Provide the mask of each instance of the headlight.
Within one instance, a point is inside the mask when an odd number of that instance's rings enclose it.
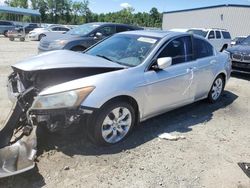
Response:
[[[49,48],[52,49],[59,49],[63,47],[66,43],[68,41],[62,40],[57,40],[54,42],[50,43]]]
[[[80,89],[63,92],[54,94],[41,96],[37,96],[34,101],[31,108],[34,109],[55,109],[66,108],[75,107],[79,106],[84,99],[93,91],[95,87],[86,87]]]

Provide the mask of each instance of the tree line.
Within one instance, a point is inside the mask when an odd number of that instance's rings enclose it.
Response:
[[[25,0],[6,0],[5,3],[6,5],[14,7],[38,9],[41,14],[41,22],[45,23],[66,24],[80,24],[92,22],[111,22],[128,24],[132,24],[145,27],[155,27],[160,28],[162,21],[162,15],[156,8],[152,8],[149,13],[145,12],[139,12],[135,13],[135,11],[132,7],[122,9],[122,10],[115,12],[97,14],[92,12],[89,7],[89,1],[87,0],[80,1],[66,0],[29,0],[31,1]],[[28,21],[33,21],[33,17],[24,17]]]

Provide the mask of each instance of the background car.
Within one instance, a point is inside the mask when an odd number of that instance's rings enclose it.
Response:
[[[224,29],[214,29],[196,28],[192,28],[188,29],[171,29],[171,31],[184,32],[186,32],[199,35],[207,39],[218,51],[222,51],[226,49],[231,46],[231,36],[229,32]]]
[[[36,28],[37,28],[41,27],[37,24],[35,23],[31,23],[29,24],[25,26],[24,25],[25,34],[27,34],[31,31]]]
[[[8,29],[9,30],[15,29],[15,26],[13,22],[7,21],[1,21],[0,19],[0,35],[4,35],[6,38],[7,36]]]
[[[231,46],[233,46],[239,44],[246,38],[248,37],[246,36],[238,36],[240,37],[235,37],[231,42]]]
[[[230,54],[232,59],[232,70],[235,72],[250,73],[250,36],[247,37],[247,38],[243,40],[238,44],[228,49],[227,51],[231,53]]]
[[[58,34],[48,35],[41,40],[39,45],[38,48],[39,52],[51,51],[52,50],[66,49],[76,51],[83,51],[99,41],[116,33],[127,31],[136,30],[142,30],[142,28],[135,26],[123,24],[109,23],[88,23],[74,28],[67,32],[63,34]]]
[[[35,40],[39,41],[44,37],[50,33],[54,33],[52,32],[59,33],[64,33],[70,30],[70,28],[65,26],[59,25],[53,25],[51,26],[50,26],[46,28],[37,28],[29,32],[29,39],[31,40]]]

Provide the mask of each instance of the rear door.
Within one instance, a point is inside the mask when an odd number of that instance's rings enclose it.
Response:
[[[221,47],[220,49],[220,44],[219,43],[217,38],[216,40],[216,34],[214,30],[210,30],[212,31],[209,31],[208,35],[208,39],[210,43],[214,46],[216,50],[220,51]]]
[[[216,32],[215,30],[215,34],[217,42],[218,48],[219,50],[217,51],[221,51],[221,49],[222,49],[224,45],[224,41],[222,36],[221,31],[217,30]]]
[[[193,39],[194,53],[197,62],[196,67],[195,76],[197,84],[197,87],[195,95],[195,100],[199,99],[205,96],[206,96],[210,89],[214,77],[213,70],[217,62],[215,57],[214,52],[213,46],[203,39],[194,37]]]

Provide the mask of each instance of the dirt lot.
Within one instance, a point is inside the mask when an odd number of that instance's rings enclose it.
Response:
[[[250,180],[237,165],[238,162],[250,162],[250,82],[250,77],[237,74],[232,77],[220,102],[212,105],[202,101],[165,114],[147,121],[137,127],[128,139],[118,145],[107,148],[97,148],[87,141],[80,133],[44,136],[39,145],[39,151],[37,167],[29,172],[13,177],[0,180],[0,187],[124,187],[176,187],[180,188],[213,187],[229,188],[234,187],[245,188],[250,187]],[[4,38],[0,38],[0,122],[4,120],[11,105],[7,98],[5,84],[7,76],[11,72],[10,65],[29,56],[37,54],[37,42],[10,42]],[[158,135],[165,132],[180,135],[184,135],[187,139],[174,141],[159,140]]]

